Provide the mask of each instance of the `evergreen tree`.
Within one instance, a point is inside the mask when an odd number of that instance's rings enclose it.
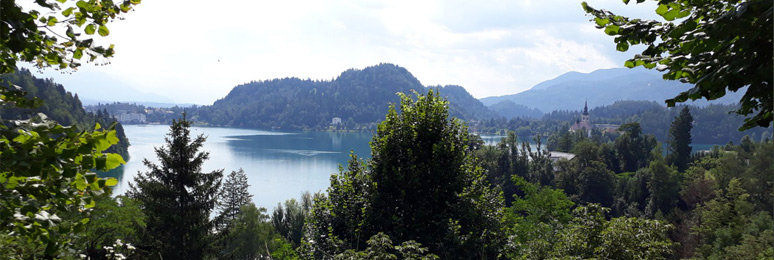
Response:
[[[237,171],[232,171],[227,177],[218,195],[218,206],[222,220],[226,225],[230,222],[236,219],[239,212],[242,207],[248,204],[252,201],[252,196],[248,190],[249,186],[247,176],[242,168]]]
[[[668,158],[671,165],[675,165],[680,172],[684,171],[688,168],[688,164],[690,159],[692,138],[691,133],[693,118],[687,106],[686,105],[672,123],[669,133],[670,134],[669,145],[669,150],[670,154]]]
[[[211,231],[215,224],[209,217],[216,204],[216,200],[221,183],[222,169],[205,174],[201,170],[201,166],[209,157],[209,152],[199,152],[206,139],[202,134],[191,140],[189,127],[192,123],[186,119],[184,114],[182,120],[174,120],[165,139],[166,145],[155,149],[160,165],[145,159],[144,164],[151,170],[135,176],[135,184],[130,185],[129,195],[139,201],[147,217],[144,244],[139,248],[150,251],[147,255],[158,256],[164,259],[203,259],[210,253],[212,238]]]

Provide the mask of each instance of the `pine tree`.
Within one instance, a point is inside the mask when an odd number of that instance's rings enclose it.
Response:
[[[227,223],[236,219],[241,207],[242,207],[252,202],[252,196],[248,190],[249,186],[247,176],[242,168],[237,171],[232,171],[227,177],[219,193],[218,206],[219,210],[224,222]]]
[[[160,165],[145,159],[144,164],[151,170],[135,176],[135,184],[130,186],[129,195],[141,202],[144,213],[147,217],[144,244],[140,248],[149,251],[147,255],[159,256],[164,259],[204,259],[210,252],[214,222],[210,218],[210,214],[215,207],[217,195],[221,184],[222,170],[218,170],[208,173],[201,172],[201,166],[209,157],[209,152],[199,152],[206,139],[202,134],[191,140],[189,127],[192,123],[186,119],[184,114],[182,120],[173,120],[170,131],[165,138],[166,145],[155,149]]]
[[[672,123],[669,134],[670,134],[669,147],[669,163],[677,167],[678,171],[682,172],[686,170],[690,159],[692,138],[691,133],[693,118],[687,106],[686,105]]]

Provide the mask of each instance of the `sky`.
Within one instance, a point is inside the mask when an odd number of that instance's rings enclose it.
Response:
[[[613,38],[596,29],[582,10],[580,1],[570,0],[467,1],[455,0],[326,1],[312,0],[259,1],[251,0],[145,0],[122,19],[109,24],[110,35],[98,42],[115,44],[116,55],[105,65],[84,64],[76,71],[63,72],[50,69],[43,70],[41,76],[51,77],[82,98],[110,101],[145,101],[208,104],[226,96],[234,86],[252,81],[290,77],[331,80],[350,68],[361,69],[381,63],[391,63],[406,68],[424,85],[461,85],[476,98],[514,94],[527,90],[536,84],[570,71],[589,72],[599,69],[619,67],[639,49],[634,47],[627,53],[616,52]],[[624,5],[621,0],[587,0],[589,5],[631,17],[654,18],[655,3]]]

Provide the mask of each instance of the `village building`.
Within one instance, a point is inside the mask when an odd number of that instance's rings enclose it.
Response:
[[[582,131],[590,137],[592,129],[596,129],[603,133],[608,133],[617,132],[620,125],[612,124],[590,124],[590,115],[588,109],[587,102],[585,102],[583,111],[580,119],[575,122],[570,128],[569,131],[573,132],[578,131]]]

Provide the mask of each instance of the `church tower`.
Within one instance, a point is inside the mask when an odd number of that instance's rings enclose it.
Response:
[[[587,102],[585,102],[584,105],[584,107],[581,119],[582,122],[589,122],[589,115],[588,111]]]

